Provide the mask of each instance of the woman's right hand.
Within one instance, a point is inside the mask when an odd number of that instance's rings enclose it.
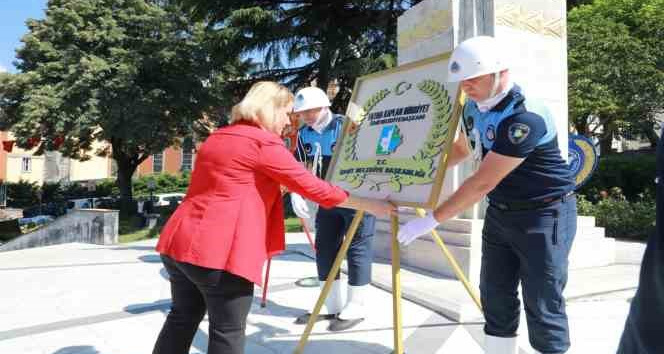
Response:
[[[379,217],[386,217],[396,213],[397,207],[388,200],[381,200],[349,195],[349,197],[342,203],[338,206],[349,208],[365,211]]]
[[[395,205],[390,202],[391,201],[386,200],[368,199],[366,208],[364,210],[378,217],[388,217],[391,215],[395,214],[397,209]]]

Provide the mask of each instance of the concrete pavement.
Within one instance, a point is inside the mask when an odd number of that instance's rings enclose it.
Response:
[[[154,251],[155,239],[131,244],[106,246],[76,243],[0,253],[0,354],[111,354],[150,353],[170,304],[169,284],[158,256]],[[635,288],[643,245],[619,242],[617,264],[598,270],[587,270],[570,274],[568,307],[573,345],[569,353],[614,354]],[[261,289],[256,287],[256,297],[248,320],[246,353],[251,354],[276,353],[292,353],[305,327],[293,324],[295,317],[312,308],[318,295],[318,287],[305,287],[300,280],[316,275],[315,265],[308,250],[308,244],[303,234],[288,234],[288,251],[274,259],[272,264],[267,308],[260,308]],[[482,316],[455,321],[441,315],[436,305],[447,291],[457,291],[459,297],[466,297],[456,281],[430,278],[404,268],[402,275],[405,297],[415,301],[403,300],[404,345],[407,353],[482,353]],[[357,327],[342,333],[327,332],[325,321],[316,323],[305,353],[391,353],[393,343],[391,294],[380,288],[389,288],[389,265],[377,263],[374,268],[375,285],[370,290],[369,317]],[[196,336],[190,353],[205,353],[207,345],[207,322],[205,318]],[[532,352],[525,334],[520,337],[522,354]],[[527,334],[524,319],[519,332]]]

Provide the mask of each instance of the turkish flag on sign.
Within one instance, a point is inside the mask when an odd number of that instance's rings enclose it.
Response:
[[[3,141],[2,143],[3,147],[3,151],[4,150],[8,152],[12,152],[15,141],[11,140],[9,141]]]

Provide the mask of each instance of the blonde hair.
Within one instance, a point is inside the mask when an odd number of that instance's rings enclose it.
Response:
[[[232,108],[230,124],[242,121],[254,123],[270,131],[275,131],[275,109],[283,107],[293,102],[294,97],[290,90],[284,86],[275,82],[269,81],[261,81],[252,85],[248,92],[241,101]]]

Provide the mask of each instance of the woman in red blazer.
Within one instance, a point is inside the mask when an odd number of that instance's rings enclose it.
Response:
[[[280,184],[326,208],[341,206],[366,210],[375,215],[387,215],[394,211],[394,206],[386,201],[379,201],[350,196],[343,190],[315,177],[293,158],[280,137],[282,131],[290,122],[289,115],[292,110],[293,94],[285,87],[273,82],[259,82],[254,84],[240,103],[233,107],[230,125],[214,132],[200,147],[187,195],[162,230],[157,247],[171,282],[172,306],[153,350],[154,354],[187,354],[194,335],[207,310],[210,323],[208,353],[243,353],[246,320],[252,300],[254,284],[262,284],[262,267],[267,257],[283,250],[285,246],[284,214],[280,190]]]

